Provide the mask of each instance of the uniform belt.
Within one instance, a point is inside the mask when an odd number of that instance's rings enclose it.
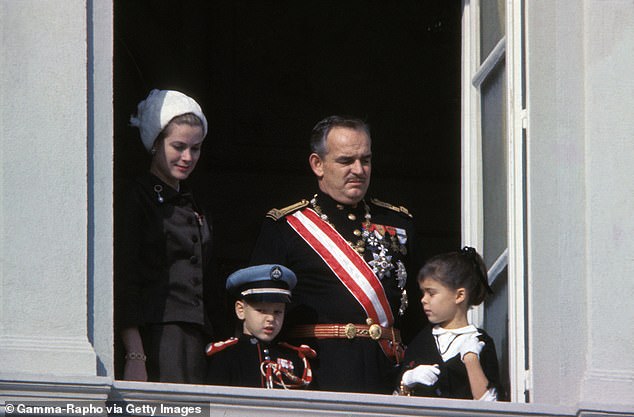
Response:
[[[357,337],[366,338],[370,338],[374,340],[379,340],[383,339],[392,341],[399,344],[401,341],[399,330],[392,327],[386,328],[376,324],[368,325],[347,323],[349,324],[323,324],[297,325],[290,328],[286,335],[289,338],[315,338],[319,339],[334,338],[342,338],[353,339]]]

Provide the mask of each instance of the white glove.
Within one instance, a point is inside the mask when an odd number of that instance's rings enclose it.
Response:
[[[460,356],[461,360],[464,360],[464,356],[468,353],[473,353],[479,357],[479,355],[485,345],[485,343],[479,340],[476,333],[473,333],[466,335],[460,347]]]
[[[417,383],[425,385],[430,386],[434,385],[438,380],[438,375],[440,374],[440,370],[437,365],[420,365],[415,368],[407,371],[403,374],[402,379],[402,384],[408,387],[410,387]]]

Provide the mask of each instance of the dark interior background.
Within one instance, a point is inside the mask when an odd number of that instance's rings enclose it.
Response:
[[[312,195],[317,187],[308,166],[308,136],[315,122],[331,114],[350,114],[366,119],[372,127],[373,171],[369,195],[409,208],[416,218],[418,237],[425,257],[460,246],[460,0],[401,0],[397,1],[349,0],[308,2],[285,0],[266,1],[228,0],[115,0],[114,91],[115,125],[115,180],[136,176],[148,169],[149,159],[139,140],[138,131],[128,126],[129,117],[151,88],[176,89],[197,98],[211,124],[203,149],[203,155],[191,180],[198,201],[212,214],[219,267],[224,276],[247,263],[263,217],[270,208],[285,206]],[[115,186],[115,205],[119,188]]]

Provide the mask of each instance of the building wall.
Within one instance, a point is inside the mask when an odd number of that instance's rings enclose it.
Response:
[[[112,315],[113,303],[113,200],[113,68],[113,7],[110,1],[88,1],[86,13],[89,22],[87,31],[88,65],[87,101],[88,105],[88,161],[87,165],[88,199],[88,268],[87,272],[88,286],[88,334],[97,354],[97,374],[101,376],[114,375],[113,343],[113,319]]]
[[[634,2],[630,0],[588,1],[585,8],[584,21],[585,33],[584,48],[586,55],[584,60],[586,97],[585,106],[587,225],[587,269],[588,340],[586,368],[581,393],[581,401],[601,403],[608,401],[634,403],[634,356],[631,352],[634,341],[634,309],[631,298],[634,293],[634,215],[634,52]]]
[[[527,141],[528,163],[528,250],[530,354],[533,386],[531,397],[532,401],[550,403],[575,403],[579,397],[580,383],[585,365],[587,308],[586,300],[585,242],[586,236],[585,213],[585,173],[583,31],[583,2],[575,1],[545,1],[527,2],[527,82],[528,134]]]
[[[0,237],[0,399],[35,398],[160,400],[212,402],[218,415],[235,415],[264,406],[277,415],[310,415],[316,407],[330,415],[416,415],[472,415],[475,410],[488,410],[490,415],[596,415],[607,410],[625,415],[634,408],[632,345],[632,278],[634,267],[633,215],[632,114],[634,91],[630,72],[634,65],[634,3],[630,0],[527,0],[528,130],[528,244],[532,381],[531,404],[481,404],[450,401],[320,393],[270,393],[249,389],[112,382],[112,4],[106,1],[0,0]]]
[[[95,375],[95,353],[87,337],[87,175],[87,95],[86,8],[84,1],[76,0],[62,2],[29,0],[17,1],[0,1],[1,50],[0,71],[0,127],[1,131],[0,216],[1,247],[0,284],[1,327],[0,332],[0,368],[3,373],[73,375]]]
[[[615,404],[634,404],[634,360],[626,351],[634,344],[633,333],[626,323],[633,323],[634,309],[625,294],[634,294],[632,244],[625,231],[634,231],[634,221],[629,213],[634,205],[632,156],[634,148],[631,114],[634,102],[630,73],[634,65],[634,57],[630,52],[634,47],[634,4],[630,1],[551,1],[527,1],[528,127],[528,214],[531,365],[533,381],[532,400],[539,403],[559,404],[590,403]]]

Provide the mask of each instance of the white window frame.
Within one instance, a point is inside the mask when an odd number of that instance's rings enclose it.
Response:
[[[525,199],[524,134],[523,130],[527,124],[527,113],[522,104],[523,60],[522,47],[523,16],[522,12],[523,0],[506,0],[506,34],[484,61],[480,65],[480,0],[463,0],[462,43],[462,172],[462,243],[481,249],[484,241],[483,212],[482,154],[480,88],[481,84],[501,60],[506,60],[507,83],[506,88],[506,135],[508,142],[507,195],[508,232],[507,249],[492,266],[490,272],[490,281],[494,281],[498,273],[508,265],[509,322],[508,335],[508,352],[511,401],[526,402],[531,387],[530,374],[525,360],[527,351],[525,301],[525,214],[524,203]],[[484,308],[480,307],[470,311],[470,320],[477,325],[482,325]]]

